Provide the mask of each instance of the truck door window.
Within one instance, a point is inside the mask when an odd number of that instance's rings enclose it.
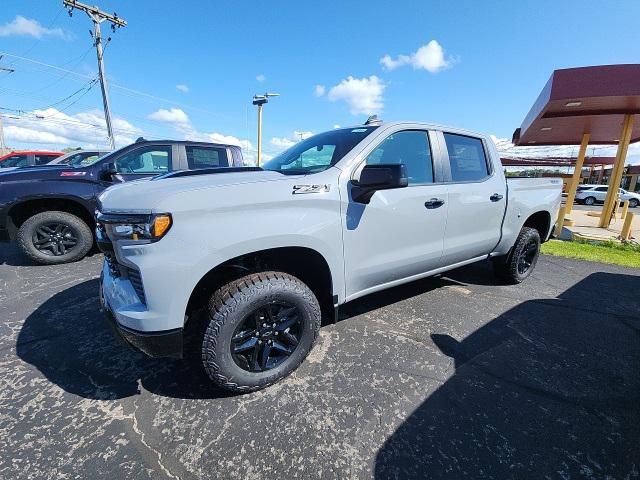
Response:
[[[400,163],[405,164],[409,180],[409,185],[429,184],[434,182],[431,150],[427,132],[416,130],[407,130],[394,133],[388,137],[374,150],[368,155],[366,163],[370,165],[375,164],[396,164]]]
[[[168,146],[164,147],[152,146],[154,147],[140,148],[128,153],[116,160],[115,164],[117,173],[130,174],[161,174],[169,171],[169,164],[171,160],[171,147]]]
[[[227,152],[225,148],[216,148],[196,146],[186,146],[186,151],[187,161],[189,169],[197,169],[230,166],[227,157]]]
[[[452,180],[454,182],[459,182],[480,181],[488,177],[489,173],[488,166],[483,143],[480,139],[466,136],[448,133],[444,133],[445,141],[448,153]]]

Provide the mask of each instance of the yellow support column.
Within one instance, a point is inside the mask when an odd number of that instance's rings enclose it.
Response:
[[[565,203],[566,207],[565,211],[567,215],[571,213],[578,184],[580,183],[582,169],[590,137],[590,133],[584,133],[582,139],[578,156],[576,160],[575,168],[569,185],[569,189]]]
[[[565,212],[565,207],[563,206],[559,208],[558,216],[556,226],[554,231],[554,235],[555,237],[559,237],[562,231],[563,226],[564,222]]]
[[[629,186],[628,191],[633,192],[635,191],[636,183],[637,185],[638,174],[632,174]]]
[[[627,113],[624,118],[622,131],[619,142],[614,166],[609,180],[607,193],[600,218],[599,226],[606,229],[609,225],[613,215],[616,201],[618,197],[618,191],[624,170],[624,166],[633,128],[633,115]]]
[[[621,219],[625,219],[628,212],[629,204],[630,203],[629,200],[627,200],[623,202],[622,212],[620,217]]]
[[[621,236],[622,240],[629,240],[631,236],[631,228],[633,221],[634,217],[634,213],[628,213],[625,219],[621,233]]]

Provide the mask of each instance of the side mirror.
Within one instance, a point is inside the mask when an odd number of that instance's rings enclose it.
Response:
[[[379,164],[377,165],[367,165],[362,169],[359,180],[353,182],[352,197],[356,202],[365,203],[369,203],[371,196],[378,190],[401,188],[408,186],[408,178],[405,164]]]
[[[108,181],[112,181],[112,177],[113,175],[118,173],[115,165],[116,164],[111,162],[106,164],[105,165],[101,173],[101,175],[102,179]]]

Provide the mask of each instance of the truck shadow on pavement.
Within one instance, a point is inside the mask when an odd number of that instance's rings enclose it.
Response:
[[[234,395],[212,385],[200,363],[199,350],[193,349],[193,353],[183,359],[153,359],[131,348],[118,338],[101,312],[97,294],[99,286],[98,279],[80,283],[52,296],[27,317],[18,337],[16,348],[19,357],[37,368],[51,381],[66,391],[85,398],[96,399],[117,399],[137,395],[141,384],[147,390],[159,395],[178,398],[218,398]],[[341,315],[341,319],[349,318],[363,312],[383,307],[442,286],[448,281],[432,278],[415,282],[355,301],[350,303]]]
[[[595,272],[554,299],[529,300],[504,313],[463,339],[454,338],[446,331],[431,334],[432,340],[443,353],[454,360],[455,373],[406,418],[378,451],[375,463],[375,478],[575,478],[625,478],[637,476],[640,463],[640,276]]]
[[[19,357],[38,368],[46,377],[66,391],[82,397],[94,399],[115,399],[128,397],[139,393],[140,383],[148,390],[163,396],[182,398],[218,398],[230,395],[213,386],[195,356],[180,360],[150,358],[130,348],[120,341],[101,313],[97,294],[99,281],[95,279],[78,284],[55,295],[46,301],[28,316],[18,337],[16,349]]]

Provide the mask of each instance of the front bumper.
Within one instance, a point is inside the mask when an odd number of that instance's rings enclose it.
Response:
[[[105,286],[109,283],[114,282],[114,278],[103,270],[100,280],[100,285],[99,294],[101,306],[108,322],[120,339],[129,345],[152,357],[168,357],[181,358],[183,350],[183,329],[179,328],[171,330],[161,331],[139,331],[122,325],[117,319],[122,313],[115,314],[110,305],[105,295],[110,289]]]

